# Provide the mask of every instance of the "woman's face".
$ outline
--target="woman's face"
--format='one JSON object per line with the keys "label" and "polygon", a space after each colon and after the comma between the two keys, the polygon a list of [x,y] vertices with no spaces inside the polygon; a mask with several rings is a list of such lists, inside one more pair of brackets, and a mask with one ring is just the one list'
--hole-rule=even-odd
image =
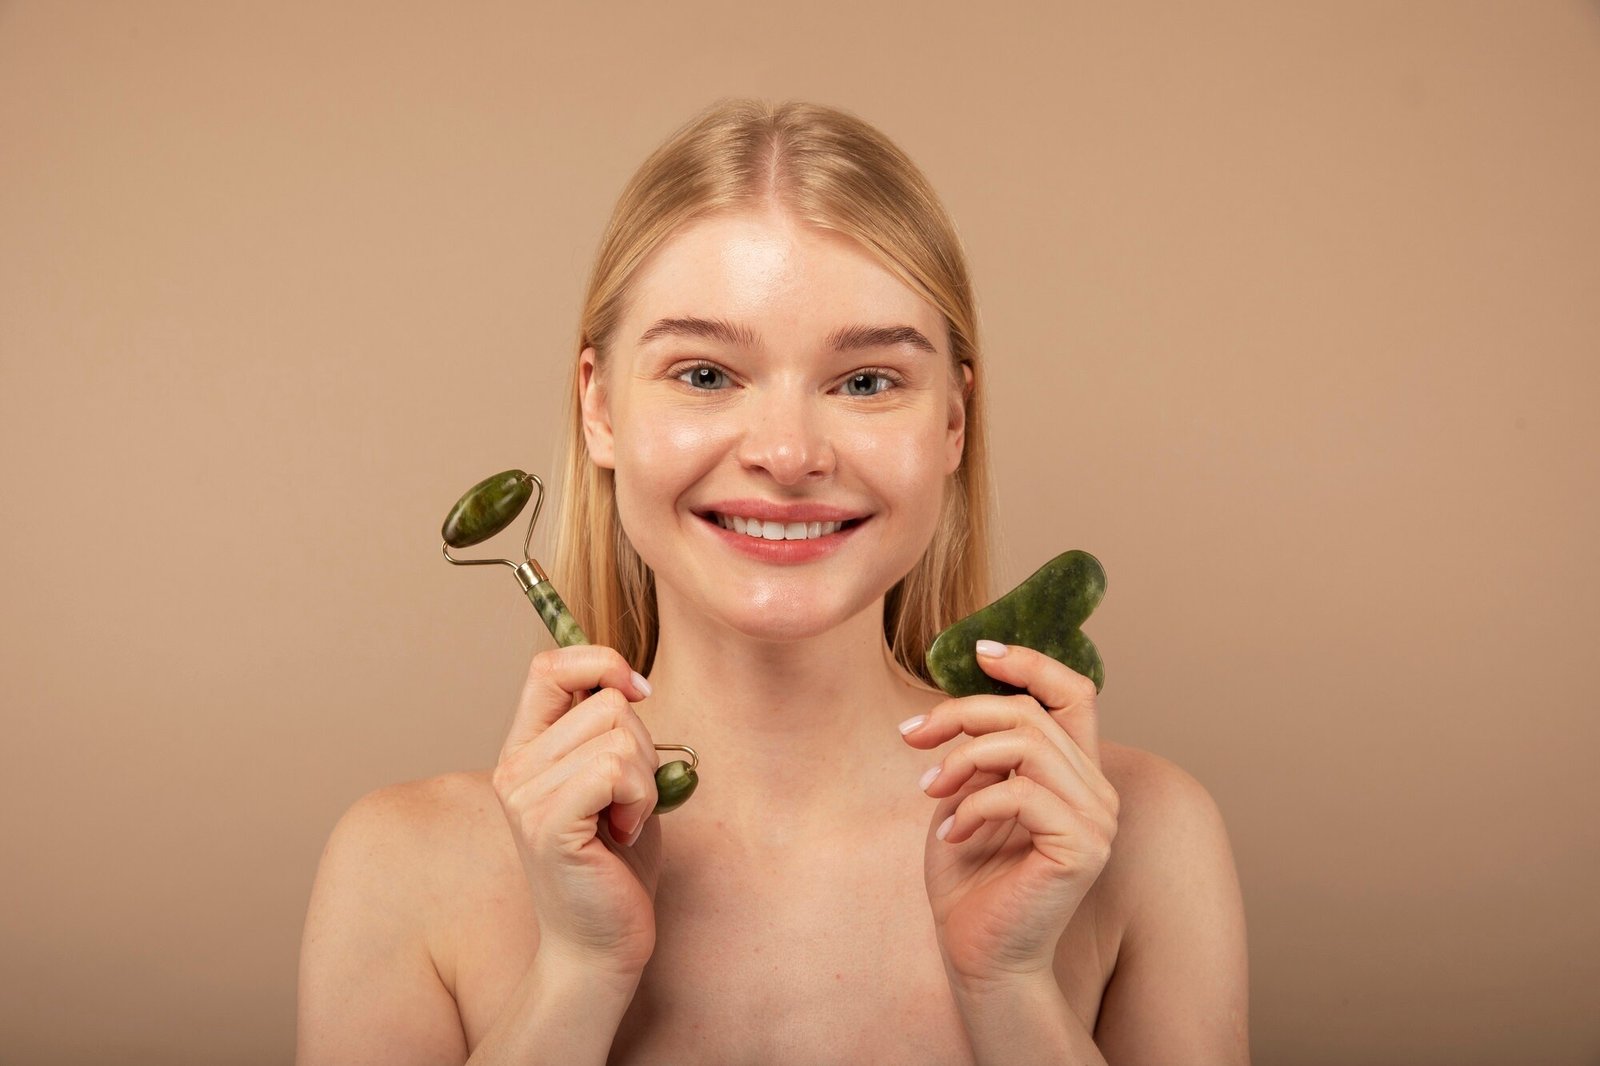
{"label": "woman's face", "polygon": [[915,565],[932,538],[947,477],[960,464],[964,426],[963,390],[952,380],[948,339],[941,314],[847,237],[811,227],[773,210],[723,215],[690,224],[656,249],[642,267],[603,379],[593,374],[593,349],[584,351],[581,375],[586,441],[595,463],[614,470],[618,511],[628,538],[655,575],[658,592],[751,636],[782,641],[822,633],[872,605]]}

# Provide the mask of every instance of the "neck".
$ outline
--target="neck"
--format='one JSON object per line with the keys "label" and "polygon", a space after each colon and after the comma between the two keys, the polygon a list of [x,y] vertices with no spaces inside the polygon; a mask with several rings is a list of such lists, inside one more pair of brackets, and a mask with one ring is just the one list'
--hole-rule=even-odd
{"label": "neck", "polygon": [[[914,792],[915,772],[903,782],[910,762],[920,769],[929,757],[902,742],[896,724],[913,714],[922,713],[943,697],[894,661],[882,630],[884,598],[824,634],[782,641],[756,639],[684,609],[667,591],[658,602],[661,625],[649,679],[654,693],[638,710],[656,743],[686,743],[699,753],[701,783],[689,805],[716,812],[715,819],[724,829],[770,835],[826,828],[827,819],[865,813],[888,788]],[[663,761],[688,756],[669,751],[658,753]]]}

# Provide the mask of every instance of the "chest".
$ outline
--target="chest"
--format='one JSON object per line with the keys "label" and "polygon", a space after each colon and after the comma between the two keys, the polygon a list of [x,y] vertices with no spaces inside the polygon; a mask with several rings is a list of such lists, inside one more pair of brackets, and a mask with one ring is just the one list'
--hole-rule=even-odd
{"label": "chest", "polygon": [[[656,901],[656,948],[613,1042],[611,1063],[914,1063],[922,1065],[973,1061],[942,964],[923,883],[921,826],[877,847],[806,864],[773,861],[723,848],[666,845]],[[538,943],[518,866],[498,865],[497,885],[458,912],[452,937],[457,947],[453,987],[469,1048],[476,1047],[525,971]],[[1096,942],[1093,891],[1063,936],[1056,971],[1068,1003],[1092,1031],[1115,952]]]}

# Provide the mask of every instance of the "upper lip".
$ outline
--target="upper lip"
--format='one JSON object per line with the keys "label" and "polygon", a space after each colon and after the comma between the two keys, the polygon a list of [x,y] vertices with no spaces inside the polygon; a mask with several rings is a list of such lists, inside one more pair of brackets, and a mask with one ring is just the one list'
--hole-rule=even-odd
{"label": "upper lip", "polygon": [[775,503],[757,499],[736,499],[714,503],[704,508],[702,513],[715,512],[724,515],[786,523],[846,521],[864,517],[860,512],[818,503],[803,502]]}

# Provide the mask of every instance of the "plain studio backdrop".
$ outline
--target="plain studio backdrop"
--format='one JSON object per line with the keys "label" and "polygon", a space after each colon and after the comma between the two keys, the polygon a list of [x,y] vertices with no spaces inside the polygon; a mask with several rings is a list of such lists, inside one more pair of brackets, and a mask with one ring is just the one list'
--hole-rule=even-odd
{"label": "plain studio backdrop", "polygon": [[1600,731],[1596,724],[1600,520],[1600,7],[1578,2],[1098,4],[682,3],[539,4],[169,3],[0,3],[0,470],[4,471],[0,781],[0,1059],[8,1063],[276,1063],[292,1056],[298,944],[315,866],[334,819],[362,793],[392,782],[493,765],[531,655],[550,640],[507,571],[449,567],[438,550],[443,513],[467,485],[508,466],[553,473],[583,285],[608,212],[633,169],[681,122],[722,96],[817,100],[858,113],[907,149],[942,195],[972,259],[989,364],[1001,591],[1065,548],[1089,549],[1107,566],[1109,594],[1086,627],[1106,656],[1103,734],[1170,757],[1205,783],[1226,815],[1248,910],[1254,1055],[1258,1063],[1594,1063],[1600,1055]]}

